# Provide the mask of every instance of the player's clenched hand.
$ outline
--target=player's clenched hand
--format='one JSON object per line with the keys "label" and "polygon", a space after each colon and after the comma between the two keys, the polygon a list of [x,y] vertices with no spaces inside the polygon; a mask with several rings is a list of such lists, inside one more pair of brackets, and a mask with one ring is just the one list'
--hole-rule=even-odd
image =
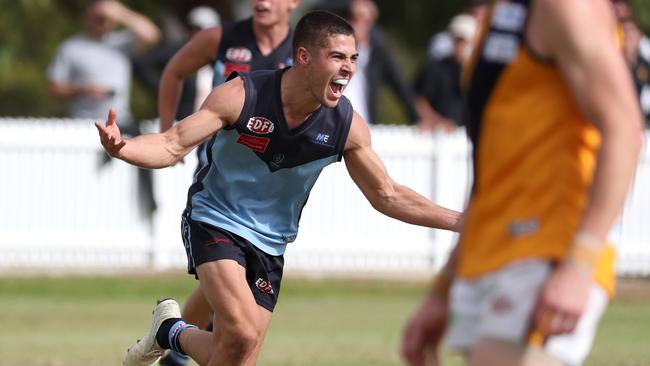
{"label": "player's clenched hand", "polygon": [[116,123],[116,111],[112,107],[109,111],[107,120],[105,125],[99,121],[95,122],[95,126],[97,127],[102,145],[109,155],[116,157],[120,157],[120,151],[126,143],[121,137],[120,131]]}
{"label": "player's clenched hand", "polygon": [[401,355],[407,365],[414,366],[435,365],[439,364],[438,348],[441,340],[445,332],[447,323],[448,307],[447,301],[434,296],[427,296],[418,309],[413,315],[407,324],[403,334],[401,348]]}

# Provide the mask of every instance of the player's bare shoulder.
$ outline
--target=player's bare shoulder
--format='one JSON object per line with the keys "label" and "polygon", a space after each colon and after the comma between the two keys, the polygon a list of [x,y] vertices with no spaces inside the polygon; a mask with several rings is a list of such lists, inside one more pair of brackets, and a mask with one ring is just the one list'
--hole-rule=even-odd
{"label": "player's bare shoulder", "polygon": [[370,132],[369,128],[365,120],[355,111],[353,114],[351,125],[347,140],[345,145],[344,152],[348,152],[366,146],[370,146],[371,143]]}
{"label": "player's bare shoulder", "polygon": [[201,109],[207,109],[216,114],[225,122],[229,125],[231,125],[236,122],[243,109],[245,101],[245,91],[244,80],[240,77],[236,77],[216,87],[208,96],[201,107]]}

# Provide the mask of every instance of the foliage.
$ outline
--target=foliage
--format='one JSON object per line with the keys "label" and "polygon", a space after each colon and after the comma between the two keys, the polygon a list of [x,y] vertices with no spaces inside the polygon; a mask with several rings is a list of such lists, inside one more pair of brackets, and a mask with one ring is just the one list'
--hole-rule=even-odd
{"label": "foliage", "polygon": [[[47,90],[46,69],[59,44],[67,37],[79,31],[81,27],[81,9],[88,0],[0,0],[0,98],[0,116],[64,116],[65,104],[51,96]],[[424,61],[427,41],[432,34],[443,29],[451,16],[462,9],[463,1],[445,0],[436,1],[422,0],[402,1],[376,0],[380,10],[379,23],[389,35],[394,49],[404,68],[404,74],[411,80],[415,69]],[[164,12],[181,14],[193,5],[208,4],[216,7],[225,19],[229,18],[237,0],[224,1],[214,0],[169,0],[162,2],[155,0],[122,0],[125,4],[159,22]],[[155,113],[155,99],[134,82],[132,107],[135,115],[140,118],[152,118]],[[381,92],[381,122],[406,121],[405,115],[393,100],[390,94]],[[650,0],[632,0],[638,17],[646,31],[650,33]]]}
{"label": "foliage", "polygon": [[637,18],[644,30],[644,34],[650,34],[650,0],[630,0],[634,7],[635,14]]}

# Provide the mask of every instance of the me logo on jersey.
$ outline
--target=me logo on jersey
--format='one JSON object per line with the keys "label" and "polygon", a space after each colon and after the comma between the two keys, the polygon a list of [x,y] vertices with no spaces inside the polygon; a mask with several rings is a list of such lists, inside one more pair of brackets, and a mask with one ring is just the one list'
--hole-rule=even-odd
{"label": "me logo on jersey", "polygon": [[273,122],[264,117],[252,117],[247,122],[246,126],[250,131],[255,133],[264,135],[265,134],[269,134],[273,132],[275,127]]}
{"label": "me logo on jersey", "polygon": [[320,145],[329,146],[333,146],[331,141],[331,137],[328,133],[321,132],[312,137],[312,141]]}
{"label": "me logo on jersey", "polygon": [[241,63],[247,63],[251,61],[252,57],[252,53],[249,49],[242,47],[234,47],[227,49],[225,57],[231,61]]}
{"label": "me logo on jersey", "polygon": [[271,286],[270,282],[262,278],[258,278],[255,284],[257,288],[261,291],[265,293],[272,294],[274,293],[272,286]]}

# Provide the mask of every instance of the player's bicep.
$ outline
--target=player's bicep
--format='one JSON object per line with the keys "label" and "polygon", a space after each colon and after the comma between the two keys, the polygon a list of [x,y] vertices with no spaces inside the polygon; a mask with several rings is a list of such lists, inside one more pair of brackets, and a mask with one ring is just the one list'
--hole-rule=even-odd
{"label": "player's bicep", "polygon": [[242,78],[236,78],[225,83],[214,89],[208,96],[199,110],[181,121],[168,132],[171,140],[178,144],[178,147],[184,150],[193,148],[223,128],[236,122],[243,109],[245,99],[244,82]]}
{"label": "player's bicep", "polygon": [[393,189],[393,181],[389,176],[383,163],[371,146],[371,139],[369,129],[363,120],[355,113],[344,154],[344,159],[349,175],[367,198],[374,205],[380,198],[390,194]]}

